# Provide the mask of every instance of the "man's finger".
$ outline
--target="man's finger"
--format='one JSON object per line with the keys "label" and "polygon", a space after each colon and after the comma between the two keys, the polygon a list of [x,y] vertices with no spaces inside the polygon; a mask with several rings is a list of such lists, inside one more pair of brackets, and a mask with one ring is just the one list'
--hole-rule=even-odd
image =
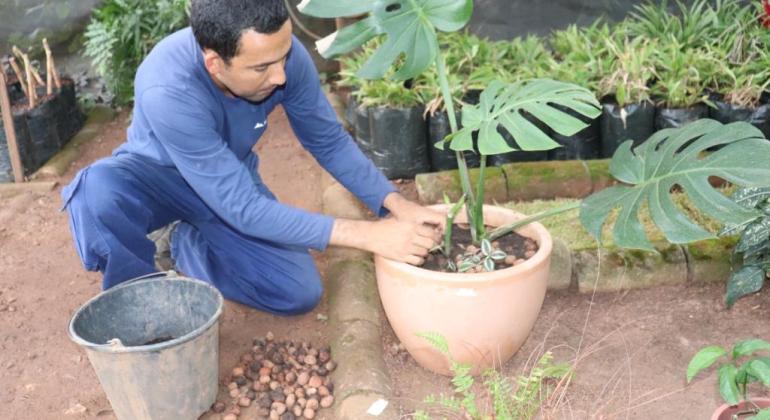
{"label": "man's finger", "polygon": [[417,266],[421,266],[424,262],[424,259],[420,257],[412,255],[409,255],[405,260],[406,263]]}
{"label": "man's finger", "polygon": [[429,252],[430,246],[426,247],[414,244],[409,247],[408,251],[410,254],[419,256],[423,257],[427,256]]}
{"label": "man's finger", "polygon": [[436,245],[436,240],[432,238],[429,238],[421,236],[417,236],[415,237],[414,237],[412,242],[414,245],[427,251],[431,248]]}
{"label": "man's finger", "polygon": [[423,237],[432,238],[436,241],[440,236],[440,232],[436,230],[436,228],[429,225],[422,224],[416,226],[416,231],[418,235]]}

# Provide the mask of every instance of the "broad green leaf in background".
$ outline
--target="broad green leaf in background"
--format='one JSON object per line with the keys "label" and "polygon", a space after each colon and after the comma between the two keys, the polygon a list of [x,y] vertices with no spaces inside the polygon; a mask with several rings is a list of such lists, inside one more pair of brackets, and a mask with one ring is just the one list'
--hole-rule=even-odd
{"label": "broad green leaf in background", "polygon": [[[760,215],[759,211],[741,206],[719,192],[709,182],[709,177],[716,176],[739,186],[762,186],[770,177],[770,144],[758,129],[748,123],[740,122],[724,125],[711,119],[702,119],[677,129],[664,129],[653,134],[646,142],[632,150],[632,141],[625,142],[617,150],[610,163],[610,172],[615,178],[629,185],[611,187],[594,194],[582,202],[580,216],[581,222],[592,235],[601,240],[602,226],[613,209],[620,208],[613,230],[613,238],[616,245],[621,247],[654,250],[638,218],[638,213],[643,204],[647,203],[652,220],[670,242],[680,244],[713,237],[713,235],[692,221],[677,208],[671,197],[672,188],[679,186],[698,210],[724,224],[740,225]],[[707,155],[702,153],[715,146],[724,147]]]}
{"label": "broad green leaf in background", "polygon": [[335,18],[369,13],[368,17],[339,30],[320,40],[316,43],[319,53],[326,59],[351,51],[378,35],[386,34],[386,39],[357,73],[360,78],[375,79],[385,76],[386,70],[403,54],[403,63],[393,77],[399,80],[409,79],[419,74],[432,64],[438,51],[436,29],[447,33],[461,29],[470,19],[473,7],[473,0],[303,0],[298,8],[302,13],[312,16],[324,18]]}
{"label": "broad green leaf in background", "polygon": [[761,267],[754,265],[747,265],[732,274],[728,281],[726,298],[726,305],[729,309],[739,298],[758,291],[762,288],[765,278],[765,272]]}
{"label": "broad green leaf in background", "polygon": [[727,351],[723,348],[719,346],[710,346],[702,349],[693,357],[688,365],[687,372],[687,382],[689,383],[700,371],[709,367],[717,360],[723,356],[727,355]]}
{"label": "broad green leaf in background", "polygon": [[760,339],[748,339],[735,344],[733,348],[732,355],[733,359],[737,359],[741,357],[750,355],[757,351],[766,350],[770,350],[770,343],[764,340]]}
{"label": "broad green leaf in background", "polygon": [[730,364],[723,364],[718,371],[720,393],[725,401],[730,405],[734,405],[738,404],[740,397],[739,391],[735,381],[737,373],[737,368]]}
{"label": "broad green leaf in background", "polygon": [[[588,123],[562,110],[566,108],[589,119],[595,118],[601,114],[598,102],[591,92],[579,86],[547,79],[537,79],[508,84],[498,81],[491,82],[481,95],[479,104],[474,106],[464,106],[462,112],[462,128],[451,138],[450,149],[458,151],[473,150],[473,133],[478,131],[478,152],[483,155],[493,155],[516,150],[508,144],[497,129],[501,128],[511,134],[521,150],[531,151],[548,150],[559,146],[549,135],[524,115],[525,112],[535,118],[561,135],[570,136],[587,127]],[[557,104],[561,109],[552,106]]]}

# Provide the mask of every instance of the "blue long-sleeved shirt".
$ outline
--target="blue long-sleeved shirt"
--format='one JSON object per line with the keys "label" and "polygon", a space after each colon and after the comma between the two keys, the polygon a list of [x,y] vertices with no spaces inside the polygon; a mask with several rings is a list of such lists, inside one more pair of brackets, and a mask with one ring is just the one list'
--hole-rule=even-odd
{"label": "blue long-sleeved shirt", "polygon": [[257,186],[261,181],[257,174],[258,159],[252,149],[267,127],[267,115],[279,104],[283,105],[293,130],[302,144],[322,166],[377,214],[384,215],[383,200],[394,188],[374,165],[361,152],[339,122],[321,87],[312,59],[300,41],[294,38],[285,66],[286,83],[261,102],[254,103],[238,98],[229,97],[214,84],[204,65],[202,52],[189,27],[170,35],[158,44],[139,67],[135,82],[135,100],[133,120],[129,128],[127,142],[114,151],[115,155],[127,153],[147,159],[157,164],[175,168],[198,195],[219,217],[244,234],[284,244],[323,249],[327,246],[333,225],[333,218],[284,205],[262,194]]}

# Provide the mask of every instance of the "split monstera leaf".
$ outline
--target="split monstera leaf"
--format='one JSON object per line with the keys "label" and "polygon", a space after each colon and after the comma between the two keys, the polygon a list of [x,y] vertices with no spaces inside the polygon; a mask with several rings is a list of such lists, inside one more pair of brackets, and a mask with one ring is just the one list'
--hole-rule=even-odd
{"label": "split monstera leaf", "polygon": [[[471,19],[473,0],[304,0],[299,6],[300,11],[311,16],[333,18],[369,14],[361,20],[337,31],[317,43],[320,54],[328,59],[349,52],[376,37],[386,37],[357,74],[363,78],[382,78],[392,66],[396,66],[395,79],[404,80],[416,76],[435,63],[452,131],[438,147],[448,144],[456,152],[465,206],[475,243],[500,237],[524,224],[579,207],[581,223],[599,240],[611,214],[617,212],[612,233],[614,243],[620,247],[654,250],[639,219],[642,210],[648,211],[654,223],[671,243],[683,244],[716,236],[682,213],[672,199],[674,191],[682,191],[693,205],[706,215],[726,225],[742,225],[758,217],[757,210],[738,205],[712,186],[709,177],[718,177],[742,187],[770,186],[770,144],[759,130],[747,123],[722,124],[712,120],[701,120],[681,128],[658,131],[644,144],[632,149],[632,141],[625,142],[615,153],[610,166],[611,174],[623,184],[596,193],[579,204],[545,212],[485,233],[482,212],[485,156],[509,152],[518,149],[528,151],[547,150],[560,146],[551,137],[552,133],[570,136],[587,127],[590,120],[600,116],[600,106],[593,93],[579,86],[546,79],[537,79],[507,84],[499,81],[491,82],[482,93],[478,105],[465,105],[462,110],[462,130],[456,123],[444,62],[436,36],[437,31],[457,31]],[[480,181],[475,190],[472,188],[462,151],[474,150],[481,154]],[[509,132],[516,144],[509,143],[502,135]],[[447,234],[443,249],[447,249],[452,236]],[[722,147],[709,153],[716,146]]]}

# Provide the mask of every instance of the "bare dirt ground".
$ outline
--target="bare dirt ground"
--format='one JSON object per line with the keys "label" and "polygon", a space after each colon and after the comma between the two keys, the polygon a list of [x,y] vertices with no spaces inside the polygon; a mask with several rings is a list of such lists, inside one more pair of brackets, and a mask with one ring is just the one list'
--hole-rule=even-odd
{"label": "bare dirt ground", "polygon": [[[713,375],[685,388],[684,374],[688,360],[701,347],[710,343],[727,345],[738,339],[752,337],[770,338],[770,292],[763,292],[739,301],[731,312],[722,309],[723,285],[691,285],[590,296],[567,293],[549,293],[532,335],[517,355],[500,370],[510,378],[521,373],[530,358],[537,356],[545,349],[553,349],[556,361],[570,361],[581,356],[565,398],[549,412],[556,419],[616,418],[621,419],[705,419],[720,402]],[[72,245],[65,214],[60,213],[59,187],[47,194],[22,194],[0,203],[0,407],[1,419],[111,419],[115,417],[83,351],[66,337],[67,322],[78,307],[100,291],[100,274],[84,272]],[[271,115],[269,132],[259,144],[262,177],[282,201],[313,211],[321,211],[320,167],[296,143],[281,110]],[[220,332],[220,369],[223,380],[242,353],[249,349],[253,338],[272,330],[278,340],[301,339],[320,345],[326,344],[326,325],[316,317],[327,310],[324,302],[311,314],[288,318],[274,317],[227,301]],[[385,322],[383,344],[399,404],[406,418],[426,395],[450,392],[450,380],[419,369],[408,356],[388,352],[397,340]],[[128,113],[122,113],[59,181],[65,185],[82,166],[108,154],[124,139]],[[480,388],[476,387],[482,406],[486,401]],[[319,419],[331,419],[330,414],[321,410]],[[319,254],[318,261],[323,274],[324,260]],[[415,194],[408,182],[401,187]]]}

